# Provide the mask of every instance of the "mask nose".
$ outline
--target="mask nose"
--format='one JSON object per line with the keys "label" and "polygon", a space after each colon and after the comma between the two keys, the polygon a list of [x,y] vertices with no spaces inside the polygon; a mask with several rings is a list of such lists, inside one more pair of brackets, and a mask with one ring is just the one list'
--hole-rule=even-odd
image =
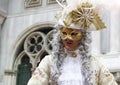
{"label": "mask nose", "polygon": [[66,36],[65,39],[67,41],[73,41],[72,37],[70,36]]}

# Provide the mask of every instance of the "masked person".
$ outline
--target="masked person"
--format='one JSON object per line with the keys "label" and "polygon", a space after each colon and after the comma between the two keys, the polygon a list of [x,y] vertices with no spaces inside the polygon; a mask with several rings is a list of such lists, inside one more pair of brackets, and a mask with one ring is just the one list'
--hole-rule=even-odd
{"label": "masked person", "polygon": [[[52,47],[53,47],[51,55],[45,56],[45,57],[41,62],[34,72],[28,83],[28,85],[117,85],[113,76],[106,67],[99,62],[97,58],[91,55],[91,36],[90,32],[94,30],[98,30],[102,29],[106,27],[103,21],[99,15],[98,10],[96,12],[96,7],[93,6],[89,1],[73,0],[67,0],[67,5],[65,6],[63,6],[63,10],[57,14],[58,24],[56,27],[54,37],[53,35],[53,40]],[[59,2],[58,3],[62,6]]]}

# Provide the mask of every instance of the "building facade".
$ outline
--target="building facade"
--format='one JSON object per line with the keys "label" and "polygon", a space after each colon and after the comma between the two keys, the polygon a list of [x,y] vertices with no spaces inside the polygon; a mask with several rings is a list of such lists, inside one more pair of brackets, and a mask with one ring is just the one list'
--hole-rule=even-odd
{"label": "building facade", "polygon": [[[44,56],[50,54],[52,48],[51,46],[51,42],[54,26],[57,22],[54,16],[57,11],[60,10],[60,5],[59,7],[55,0],[0,0],[0,85],[26,85],[26,83],[30,77],[31,76],[31,72],[35,69]],[[120,6],[118,3],[117,5],[111,2],[112,3],[107,10],[104,17],[103,17],[107,25],[107,29],[105,29],[99,32],[92,32],[92,54],[99,57],[103,58],[101,61],[106,65],[115,76],[116,80],[120,83],[120,65],[119,67],[120,61],[119,62],[120,56],[120,19],[119,21],[120,15]],[[107,4],[107,2],[109,1],[105,0]]]}

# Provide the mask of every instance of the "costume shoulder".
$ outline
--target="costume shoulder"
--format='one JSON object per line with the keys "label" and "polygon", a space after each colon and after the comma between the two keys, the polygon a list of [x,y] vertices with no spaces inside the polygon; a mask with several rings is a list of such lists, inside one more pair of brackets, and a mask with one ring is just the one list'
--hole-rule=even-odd
{"label": "costume shoulder", "polygon": [[101,60],[100,62],[101,59],[97,57],[93,56],[92,55],[91,59],[90,59],[93,67],[100,68],[102,65]]}
{"label": "costume shoulder", "polygon": [[35,70],[32,75],[32,76],[28,82],[28,84],[26,85],[48,85],[49,84],[49,80],[50,70],[51,63],[52,59],[51,61],[52,57],[51,55],[48,55],[44,57],[37,68]]}
{"label": "costume shoulder", "polygon": [[[118,85],[116,82],[114,77],[112,73],[111,74],[108,68],[105,68],[107,67],[103,65],[101,61],[102,59],[103,58],[95,57],[94,56],[92,57],[91,58],[93,69],[93,70],[97,71],[95,74],[95,76],[98,77],[98,81],[99,85]],[[96,76],[96,75],[97,75],[98,76]]]}

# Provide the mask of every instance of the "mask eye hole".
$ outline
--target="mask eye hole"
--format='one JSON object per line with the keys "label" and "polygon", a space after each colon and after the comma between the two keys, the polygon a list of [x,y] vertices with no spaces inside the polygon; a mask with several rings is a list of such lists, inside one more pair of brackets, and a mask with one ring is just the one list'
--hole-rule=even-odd
{"label": "mask eye hole", "polygon": [[66,32],[62,32],[63,35],[67,35],[67,33]]}
{"label": "mask eye hole", "polygon": [[73,32],[73,33],[70,34],[74,36],[78,34],[77,32]]}

